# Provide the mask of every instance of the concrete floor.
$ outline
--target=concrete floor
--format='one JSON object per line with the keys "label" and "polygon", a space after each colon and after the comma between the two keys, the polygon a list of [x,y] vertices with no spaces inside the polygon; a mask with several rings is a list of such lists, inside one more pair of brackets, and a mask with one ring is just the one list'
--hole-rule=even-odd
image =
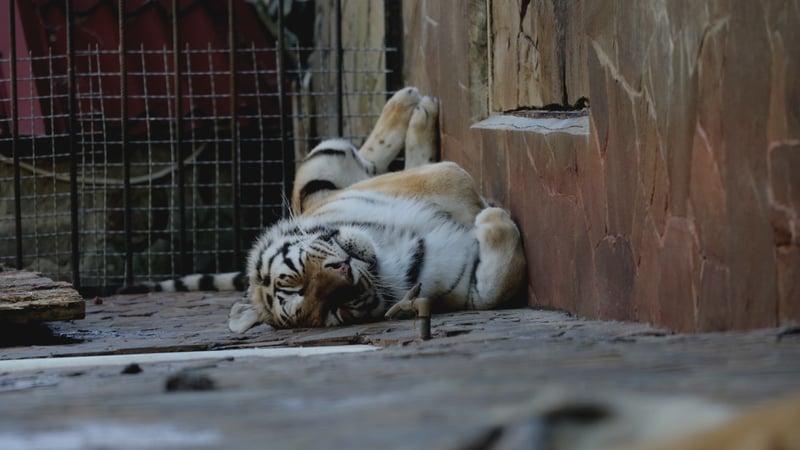
{"label": "concrete floor", "polygon": [[[800,393],[800,333],[794,328],[691,335],[679,335],[640,324],[586,321],[559,312],[522,309],[440,315],[433,318],[433,340],[420,341],[412,319],[330,329],[275,331],[263,325],[238,336],[226,330],[227,309],[241,294],[186,293],[112,297],[88,302],[86,320],[51,324],[38,329],[4,329],[0,349],[0,448],[444,448],[500,448],[498,439],[525,428],[554,402],[573,405],[634,403],[640,406],[633,418],[649,423],[667,404],[689,417],[703,409],[699,417],[722,417],[730,410]],[[165,352],[355,345],[375,345],[376,351],[301,356],[294,354],[270,357],[213,353],[196,360],[148,362],[144,356],[105,365],[88,362],[68,367],[15,369],[1,363],[15,359]],[[642,437],[630,435],[614,442],[634,442]],[[578,448],[527,444],[527,448]]]}

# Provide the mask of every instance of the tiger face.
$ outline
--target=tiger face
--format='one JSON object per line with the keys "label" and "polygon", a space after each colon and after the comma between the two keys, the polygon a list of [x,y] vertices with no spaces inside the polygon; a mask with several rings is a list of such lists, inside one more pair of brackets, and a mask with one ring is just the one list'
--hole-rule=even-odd
{"label": "tiger face", "polygon": [[377,291],[377,261],[373,245],[367,235],[357,229],[325,227],[311,230],[298,229],[274,242],[261,242],[261,251],[252,253],[249,263],[250,288],[249,293],[251,302],[258,307],[263,321],[277,328],[334,326],[368,321],[382,314],[383,306]]}

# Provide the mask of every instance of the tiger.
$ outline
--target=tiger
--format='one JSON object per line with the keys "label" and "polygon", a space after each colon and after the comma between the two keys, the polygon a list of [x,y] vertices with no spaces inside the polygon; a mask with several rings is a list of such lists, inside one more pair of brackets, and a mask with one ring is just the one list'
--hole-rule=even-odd
{"label": "tiger", "polygon": [[[341,138],[323,140],[296,167],[289,217],[276,222],[257,237],[248,254],[244,273],[223,274],[215,278],[208,275],[193,275],[151,287],[155,290],[174,290],[246,288],[245,298],[232,306],[227,323],[232,332],[242,333],[261,323],[278,328],[342,326],[378,320],[413,287],[420,285],[419,296],[430,299],[434,312],[495,308],[508,303],[521,290],[527,272],[521,234],[507,210],[489,204],[480,194],[474,179],[454,162],[437,162],[439,102],[435,97],[420,94],[416,87],[406,87],[391,95],[372,130],[360,148]],[[389,166],[404,150],[404,168],[390,173]]]}
{"label": "tiger", "polygon": [[[489,205],[468,173],[453,162],[434,162],[438,151],[438,101],[430,96],[422,96],[414,86],[398,90],[386,103],[372,131],[360,149],[343,139],[326,140],[317,145],[298,166],[291,198],[292,216],[269,227],[256,241],[248,255],[246,272],[249,284],[246,302],[234,304],[229,317],[229,329],[240,333],[261,322],[276,328],[337,326],[378,320],[416,284],[421,284],[419,296],[431,299],[435,311],[495,308],[510,300],[520,290],[527,269],[519,230],[506,210]],[[388,173],[389,164],[404,150],[404,169]]]}

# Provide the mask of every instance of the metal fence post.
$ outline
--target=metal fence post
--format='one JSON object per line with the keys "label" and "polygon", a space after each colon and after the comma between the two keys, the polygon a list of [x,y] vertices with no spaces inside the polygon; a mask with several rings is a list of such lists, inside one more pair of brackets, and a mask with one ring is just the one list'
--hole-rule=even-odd
{"label": "metal fence post", "polygon": [[128,103],[127,80],[125,21],[126,0],[119,0],[118,7],[119,47],[120,85],[120,133],[123,158],[123,187],[125,259],[125,285],[133,285],[133,278],[132,216],[131,182],[131,153],[128,144],[127,128],[128,124]]}
{"label": "metal fence post", "polygon": [[12,150],[14,170],[14,203],[15,225],[16,247],[16,265],[17,269],[23,269],[22,225],[21,202],[21,182],[19,150],[19,132],[17,70],[16,45],[16,21],[15,0],[9,0],[9,16],[10,24],[9,28],[10,38],[10,53],[9,57],[10,71],[11,116],[12,122],[11,132],[12,138]]}
{"label": "metal fence post", "polygon": [[[277,74],[278,96],[280,116],[279,120],[280,134],[280,145],[283,163],[282,168],[282,185],[284,194],[287,198],[291,198],[291,181],[292,175],[289,170],[293,166],[292,156],[293,152],[289,153],[289,148],[287,140],[287,131],[288,123],[286,110],[287,106],[285,87],[286,82],[285,53],[285,39],[284,6],[282,1],[278,1],[278,32],[276,48],[277,54],[276,58],[277,66]],[[288,217],[289,213],[290,205],[285,201],[282,206],[282,213],[283,217]]]}
{"label": "metal fence post", "polygon": [[336,16],[335,21],[335,43],[336,47],[335,60],[336,82],[335,88],[336,96],[337,120],[337,133],[339,137],[343,137],[344,131],[343,104],[343,57],[342,26],[342,9],[341,0],[336,0],[335,3]]}
{"label": "metal fence post", "polygon": [[230,108],[231,157],[231,183],[233,208],[234,258],[236,267],[242,266],[241,252],[241,207],[239,171],[239,153],[237,95],[236,76],[236,45],[235,23],[236,13],[234,0],[228,0],[228,32],[229,58]]}
{"label": "metal fence post", "polygon": [[178,236],[179,262],[178,273],[183,275],[192,271],[192,261],[187,258],[186,245],[185,173],[182,128],[182,104],[183,100],[182,94],[180,60],[181,54],[179,39],[180,35],[179,20],[179,0],[172,0],[173,37],[174,91],[175,99],[174,120],[175,134],[174,139],[176,151],[178,172],[177,176],[178,190],[179,224]]}
{"label": "metal fence post", "polygon": [[67,139],[70,157],[70,195],[71,249],[72,283],[76,289],[80,289],[81,285],[80,272],[80,242],[78,182],[77,178],[78,152],[74,137],[77,132],[75,110],[76,98],[75,94],[76,90],[74,62],[74,27],[72,5],[72,0],[65,0],[66,28],[68,95],[67,99],[68,121]]}

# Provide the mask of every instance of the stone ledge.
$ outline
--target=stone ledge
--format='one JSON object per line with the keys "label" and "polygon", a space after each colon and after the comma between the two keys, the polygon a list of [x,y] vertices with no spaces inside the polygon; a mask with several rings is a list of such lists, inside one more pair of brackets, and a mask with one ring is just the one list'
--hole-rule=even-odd
{"label": "stone ledge", "polygon": [[484,120],[472,125],[470,129],[497,130],[504,130],[534,132],[539,134],[562,133],[581,136],[589,136],[589,115],[583,115],[576,117],[539,117],[535,118],[513,115],[494,115]]}

